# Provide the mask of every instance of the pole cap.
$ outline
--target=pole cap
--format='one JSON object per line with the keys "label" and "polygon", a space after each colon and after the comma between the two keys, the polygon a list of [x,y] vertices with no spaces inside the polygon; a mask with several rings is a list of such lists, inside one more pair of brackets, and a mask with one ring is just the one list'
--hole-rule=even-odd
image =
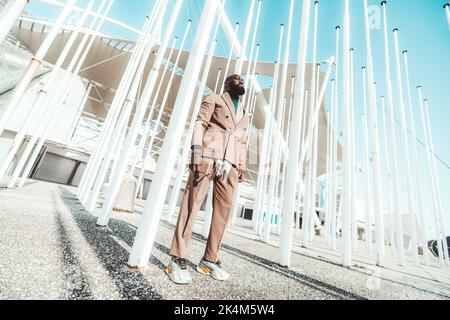
{"label": "pole cap", "polygon": [[444,4],[443,8],[445,9],[450,6],[450,3],[445,3],[447,4]]}
{"label": "pole cap", "polygon": [[335,27],[336,30],[339,30],[340,28],[339,24],[338,26]]}
{"label": "pole cap", "polygon": [[394,32],[398,32],[400,30],[398,28],[394,28],[393,31]]}
{"label": "pole cap", "polygon": [[381,2],[381,6],[388,4],[386,3],[388,2],[384,0],[382,1]]}
{"label": "pole cap", "polygon": [[419,85],[415,88],[420,89],[423,87],[420,85]]}

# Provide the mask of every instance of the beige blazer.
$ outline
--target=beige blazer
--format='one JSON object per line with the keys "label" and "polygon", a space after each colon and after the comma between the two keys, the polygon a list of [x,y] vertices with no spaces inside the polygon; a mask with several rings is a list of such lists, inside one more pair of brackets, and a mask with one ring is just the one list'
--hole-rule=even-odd
{"label": "beige blazer", "polygon": [[205,98],[202,104],[195,126],[192,141],[192,145],[202,146],[202,153],[203,157],[226,160],[233,164],[239,169],[246,170],[248,135],[250,117],[244,110],[244,115],[240,121],[236,121],[236,115],[231,97],[227,92],[221,95],[213,94]]}

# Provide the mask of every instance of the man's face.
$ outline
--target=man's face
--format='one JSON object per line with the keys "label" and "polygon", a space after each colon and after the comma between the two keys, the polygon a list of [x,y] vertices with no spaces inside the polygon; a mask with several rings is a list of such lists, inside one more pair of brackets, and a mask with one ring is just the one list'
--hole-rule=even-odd
{"label": "man's face", "polygon": [[228,78],[228,89],[227,91],[233,96],[240,96],[244,95],[246,91],[244,85],[244,81],[241,76],[237,75],[233,75],[229,80]]}

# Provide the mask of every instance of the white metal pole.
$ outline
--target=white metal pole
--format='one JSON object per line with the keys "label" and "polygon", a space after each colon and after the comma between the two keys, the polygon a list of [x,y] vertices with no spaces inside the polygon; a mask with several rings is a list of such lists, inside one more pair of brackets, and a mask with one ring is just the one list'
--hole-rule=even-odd
{"label": "white metal pole", "polygon": [[382,111],[382,115],[384,136],[385,160],[386,158],[387,175],[389,186],[388,192],[389,204],[390,228],[390,239],[393,243],[392,244],[392,253],[394,257],[397,251],[397,247],[395,235],[395,226],[394,209],[395,211],[394,204],[394,187],[392,169],[392,161],[390,155],[388,145],[389,147],[389,141],[388,124],[386,116],[387,112],[388,113],[386,109],[385,98],[384,96],[381,97]]}
{"label": "white metal pole", "polygon": [[[138,99],[140,87],[146,64],[151,53],[154,41],[157,35],[158,25],[162,23],[162,18],[150,24],[150,27],[146,33],[146,37],[144,42],[143,51],[140,55],[135,73],[129,84],[130,88],[125,89],[128,91],[126,98],[122,103],[124,103],[120,117],[113,131],[111,131],[111,136],[106,137],[106,145],[117,146],[115,147],[105,148],[101,159],[99,163],[99,170],[95,180],[92,180],[92,192],[89,187],[90,192],[86,192],[85,196],[79,200],[86,204],[87,208],[91,210],[95,207],[96,202],[111,162],[113,160],[113,164],[112,168],[116,170],[118,159],[113,158],[115,148],[120,150],[122,147],[123,140],[120,135],[124,127],[128,127],[128,123],[130,119],[131,113],[135,103]],[[163,16],[167,7],[161,7],[160,10],[161,17]],[[111,181],[112,177],[111,173],[110,180]]]}
{"label": "white metal pole", "polygon": [[[253,78],[250,79],[251,69],[253,60],[257,61],[256,57],[254,60],[254,53],[256,42],[256,38],[258,33],[259,25],[261,14],[262,0],[259,0],[258,5],[256,20],[255,24],[255,28],[253,32],[252,40],[251,45],[251,50],[247,67],[246,74],[245,72],[246,77],[246,81],[245,85],[246,89],[254,87],[253,86]],[[246,104],[247,100],[247,94],[244,98],[244,105]]]}
{"label": "white metal pole", "polygon": [[445,266],[445,260],[443,250],[443,245],[446,241],[441,226],[442,226],[442,222],[439,211],[438,198],[439,198],[435,183],[434,168],[433,169],[432,158],[434,155],[431,151],[428,128],[427,123],[427,119],[425,115],[424,102],[422,94],[422,90],[421,86],[417,86],[418,93],[420,106],[420,110],[422,125],[425,137],[425,144],[427,159],[428,168],[431,182],[433,204],[432,209],[434,217],[435,223],[436,240],[438,243],[438,252],[440,263]]}
{"label": "white metal pole", "polygon": [[264,124],[263,133],[259,163],[258,178],[254,205],[253,212],[252,220],[255,233],[257,233],[259,229],[260,219],[261,218],[260,211],[263,206],[262,202],[264,198],[264,194],[265,190],[264,188],[266,177],[266,167],[268,155],[268,150],[270,142],[269,139],[269,135],[272,113],[266,117]]}
{"label": "white metal pole", "polygon": [[370,118],[371,146],[372,144],[373,174],[374,209],[375,215],[375,225],[377,265],[382,267],[384,264],[384,253],[385,249],[384,238],[384,233],[383,210],[382,206],[381,183],[380,156],[380,152],[378,120],[376,95],[374,83],[374,69],[373,65],[371,41],[367,0],[364,0],[365,30],[366,36],[367,58],[368,85]]}
{"label": "white metal pole", "polygon": [[[256,71],[258,63],[259,56],[260,50],[260,44],[257,44],[256,49],[255,57],[253,62],[253,66],[251,70],[250,77],[251,86],[252,92],[256,91],[254,84],[257,78],[258,73],[257,75]],[[253,105],[253,101],[251,100],[257,100],[258,95],[253,95],[255,96],[250,97],[250,103],[247,105]],[[246,96],[244,100],[244,105],[247,98]]]}
{"label": "white metal pole", "polygon": [[[130,173],[133,175],[140,155],[144,155],[141,159],[142,163],[140,167],[137,183],[136,198],[139,193],[139,188],[142,184],[144,180],[145,172],[145,167],[151,155],[153,143],[160,125],[160,121],[156,121],[152,124],[153,120],[154,112],[156,112],[157,102],[164,82],[166,71],[170,70],[169,69],[169,64],[167,63],[160,81],[159,87],[154,95],[154,99],[148,113],[148,117],[146,121],[145,127],[145,131],[142,138],[137,154],[132,166],[131,165]],[[158,118],[162,117],[164,109],[164,104],[160,104],[160,109],[158,113]],[[174,41],[169,54],[169,63],[172,57],[176,42]],[[166,89],[167,88],[171,88],[171,85],[167,85]],[[181,52],[179,50],[179,55]],[[149,138],[151,139],[149,142]],[[171,91],[167,90],[169,92]]]}
{"label": "white metal pole", "polygon": [[426,266],[430,265],[430,259],[427,241],[427,221],[426,221],[424,211],[422,186],[420,174],[421,170],[420,169],[419,163],[417,135],[416,124],[414,116],[411,88],[411,84],[409,70],[407,51],[405,50],[403,53],[404,63],[405,69],[406,83],[408,102],[413,141],[412,142],[413,151],[414,159],[413,157],[415,171],[416,181],[416,193],[417,209],[419,213],[419,217],[421,222],[421,229],[420,239],[422,243],[423,249],[423,254]]}
{"label": "white metal pole", "polygon": [[[320,64],[317,65],[317,81],[316,86],[318,93],[316,96],[316,103],[315,101],[316,108],[312,113],[312,117],[310,121],[311,125],[311,129],[308,133],[307,142],[310,147],[309,157],[310,156],[309,162],[311,167],[309,179],[310,193],[309,197],[310,201],[309,206],[305,206],[312,214],[308,217],[309,221],[309,237],[306,242],[308,245],[312,240],[312,232],[314,225],[318,225],[320,221],[316,214],[315,207],[315,195],[317,188],[316,182],[317,166],[318,137],[319,129],[319,113],[324,100],[325,94],[334,64],[334,57],[329,58],[326,62],[328,66],[324,79],[323,84],[319,92]],[[299,163],[303,163],[303,159],[302,161]]]}
{"label": "white metal pole", "polygon": [[[313,133],[315,129],[314,114],[314,110],[316,109],[317,97],[317,79],[321,76],[317,72],[316,64],[317,60],[317,44],[318,22],[318,1],[314,1],[314,11],[313,34],[312,72],[310,88],[310,98],[311,110],[309,124],[309,131]],[[311,203],[312,199],[311,190],[311,168],[313,152],[312,147],[313,136],[311,135],[306,141],[309,148],[309,155],[308,168],[308,172],[305,187],[305,198],[304,200],[305,204],[303,212],[303,226],[302,230],[303,246],[307,247],[309,245],[310,233],[310,223],[312,206]]]}
{"label": "white metal pole", "polygon": [[400,183],[398,173],[398,157],[396,139],[395,121],[393,111],[393,100],[392,85],[390,64],[389,43],[388,41],[387,24],[386,1],[382,1],[384,21],[385,70],[386,79],[387,101],[387,110],[389,114],[390,148],[390,155],[392,158],[391,167],[394,190],[394,215],[396,243],[398,254],[399,263],[402,267],[405,264],[403,230],[400,202]]}
{"label": "white metal pole", "polygon": [[344,133],[343,156],[344,170],[343,193],[342,226],[342,264],[346,267],[351,267],[352,263],[351,240],[351,212],[352,204],[351,183],[352,181],[351,176],[352,172],[351,161],[352,157],[351,136],[351,116],[350,73],[350,25],[349,0],[344,0],[344,20],[343,29],[344,33],[343,44],[343,90],[344,97],[343,101],[344,115]]}
{"label": "white metal pole", "polygon": [[94,4],[94,0],[91,0],[88,5],[85,11],[68,40],[56,62],[54,68],[46,79],[43,87],[39,92],[37,97],[33,103],[20,128],[14,139],[13,145],[12,145],[6,158],[2,162],[0,169],[0,181],[3,179],[13,159],[20,147],[30,127],[34,120],[40,125],[48,112],[48,106],[45,106],[43,116],[37,118],[37,122],[35,116],[41,112],[41,107],[48,94],[48,90],[55,80],[61,68],[76,40],[81,29],[82,25],[88,16],[88,14]]}
{"label": "white metal pole", "polygon": [[435,220],[438,245],[438,251],[440,263],[444,265],[448,262],[447,255],[445,252],[447,248],[447,242],[445,234],[445,230],[441,208],[440,203],[441,201],[438,182],[437,181],[437,173],[433,161],[435,156],[432,138],[431,127],[429,120],[429,117],[427,105],[427,100],[423,100],[421,87],[419,85],[418,89],[421,106],[421,113],[422,123],[425,134],[426,151],[432,186],[433,204],[433,209]]}
{"label": "white metal pole", "polygon": [[437,206],[439,214],[439,218],[441,223],[442,237],[442,248],[443,246],[445,264],[447,265],[450,263],[448,246],[447,241],[447,237],[446,233],[443,208],[442,203],[442,198],[440,188],[438,171],[437,170],[436,157],[432,135],[430,114],[429,113],[428,99],[424,99],[424,109],[426,120],[427,129],[430,148],[429,152],[432,159],[432,163],[434,172],[434,178],[435,188],[437,195]]}
{"label": "white metal pole", "polygon": [[335,92],[335,79],[331,79],[331,105],[330,112],[328,117],[327,126],[327,165],[326,188],[327,192],[326,192],[325,217],[325,239],[330,245],[330,229],[331,225],[330,223],[331,213],[331,209],[332,187],[331,189],[332,181],[332,171],[333,139],[333,125],[335,113],[335,101],[334,97],[336,93]]}
{"label": "white metal pole", "polygon": [[340,53],[340,27],[336,25],[336,58],[335,81],[335,94],[332,98],[334,101],[334,113],[333,134],[334,138],[333,141],[333,145],[332,174],[332,181],[331,212],[331,226],[330,231],[331,235],[331,239],[330,243],[332,250],[336,251],[336,234],[337,199],[337,175],[338,163],[339,131],[339,108],[340,104],[339,83],[340,85],[339,77],[340,59],[339,61]]}
{"label": "white metal pole", "polygon": [[12,116],[14,111],[17,107],[33,78],[36,72],[42,63],[47,53],[54,41],[67,17],[71,12],[77,0],[69,0],[66,4],[60,15],[58,17],[53,27],[41,45],[37,52],[31,60],[29,65],[26,70],[23,77],[20,82],[16,87],[11,98],[6,106],[0,119],[0,136],[2,135],[6,127]]}
{"label": "white metal pole", "polygon": [[[167,62],[160,77],[161,80],[159,85],[154,96],[153,102],[148,113],[148,117],[145,124],[145,129],[140,142],[132,167],[130,171],[132,175],[133,174],[137,165],[137,163],[140,159],[139,158],[142,154],[147,143],[148,137],[151,132],[151,126],[153,118],[153,114],[155,110],[156,106],[162,87],[165,82],[165,76],[169,69],[169,64],[172,60],[172,56],[179,36],[175,36],[172,43]],[[159,125],[155,125],[154,131],[157,131]],[[141,167],[141,171],[145,163],[145,161]],[[166,86],[169,88],[171,86]],[[140,185],[140,183],[137,184]]]}
{"label": "white metal pole", "polygon": [[[224,81],[222,81],[221,88],[219,94],[223,93],[224,91],[225,81],[228,76],[229,76],[228,74],[230,67],[231,62],[233,55],[233,48],[234,44],[232,43],[229,45],[231,46],[229,54],[225,71],[223,75],[224,77],[223,76]],[[236,23],[234,31],[236,38],[239,30],[239,23]],[[240,55],[244,55],[244,52],[243,54]]]}
{"label": "white metal pole", "polygon": [[[279,218],[281,214],[279,210],[280,205],[278,204],[279,198],[279,189],[281,181],[282,170],[281,163],[282,150],[283,144],[281,143],[283,139],[283,126],[276,130],[276,136],[275,138],[278,144],[276,147],[278,149],[278,159],[277,164],[278,168],[275,174],[275,187],[273,195],[272,199],[271,209],[270,211],[274,213],[270,234],[275,232],[276,224],[277,215]],[[282,108],[280,112],[281,117],[279,120],[281,123],[284,119],[284,116],[286,107],[286,103],[284,100]]]}
{"label": "white metal pole", "polygon": [[[314,127],[315,125],[314,135],[312,138],[312,146],[311,151],[312,155],[311,172],[311,186],[310,184],[311,192],[311,204],[309,222],[309,235],[308,244],[312,243],[314,233],[314,229],[316,226],[317,215],[316,212],[316,204],[317,182],[318,155],[319,139],[319,115],[314,120]],[[318,92],[315,97],[316,100],[315,105],[319,108],[319,93],[320,67],[320,63],[317,66],[317,78],[316,91]],[[326,83],[324,85],[328,83],[328,79],[326,79]]]}
{"label": "white metal pole", "polygon": [[[81,192],[80,200],[84,203],[86,202],[92,187],[95,183],[97,174],[108,151],[112,151],[108,147],[111,141],[116,141],[117,137],[116,132],[113,131],[116,126],[119,117],[123,109],[123,105],[130,90],[131,85],[139,66],[148,43],[153,43],[153,39],[156,37],[155,32],[162,20],[168,4],[164,5],[164,1],[158,1],[153,8],[151,17],[147,19],[140,37],[137,43],[128,65],[115,96],[111,107],[108,113],[102,133],[96,149],[89,163],[85,173],[86,181],[82,186],[83,188]],[[132,101],[135,97],[135,95],[130,94]],[[136,77],[136,81],[140,81],[140,77]],[[114,135],[114,139],[110,138]]]}
{"label": "white metal pole", "polygon": [[[312,81],[314,82],[311,87],[314,92],[311,96],[311,102],[309,120],[309,127],[308,134],[306,138],[306,146],[308,153],[304,161],[307,165],[307,170],[305,180],[305,185],[303,221],[302,236],[303,234],[303,247],[308,248],[311,241],[313,210],[315,204],[313,204],[313,194],[314,158],[314,141],[317,127],[317,123],[315,115],[315,111],[318,103],[317,99],[320,74],[319,70],[320,64],[316,63],[314,68]],[[300,164],[304,162],[301,160]]]}
{"label": "white metal pole", "polygon": [[373,200],[371,184],[371,170],[369,144],[369,132],[367,112],[367,86],[366,67],[362,67],[363,79],[363,106],[362,121],[364,137],[364,151],[365,149],[364,158],[365,175],[366,191],[367,195],[366,195],[365,224],[365,243],[369,253],[373,252],[372,226],[373,204]]}
{"label": "white metal pole", "polygon": [[[56,94],[47,107],[49,115],[47,119],[42,119],[41,127],[36,130],[26,149],[23,153],[19,162],[15,170],[12,178],[8,187],[13,188],[23,169],[34,145],[38,138],[39,141],[31,156],[19,182],[18,187],[21,188],[24,184],[31,171],[34,164],[47,138],[47,136],[54,120],[58,113],[57,110],[58,104],[64,101],[58,98],[64,99],[69,89],[71,88],[73,80],[78,73],[87,55],[86,54],[78,61],[84,47],[89,37],[88,31],[84,36],[66,71],[64,72],[64,76],[56,92],[64,92],[60,95]],[[98,17],[103,10],[106,0],[104,0],[100,6],[97,14],[89,27],[89,31],[94,27]],[[99,24],[96,33],[99,30],[113,2],[114,1],[110,1],[110,5],[106,9],[105,14]],[[81,105],[84,106],[89,94],[90,88],[92,88],[91,82]],[[86,51],[90,50],[91,46],[87,46]],[[87,15],[89,10],[85,11]],[[76,66],[77,60],[79,64]],[[95,33],[93,37],[95,38]]]}
{"label": "white metal pole", "polygon": [[[244,36],[242,44],[242,52],[245,54],[247,50],[248,42],[250,34],[250,30],[252,26],[253,19],[254,13],[254,9],[256,2],[256,0],[251,0],[250,7],[246,23],[246,27],[245,29]],[[241,74],[243,67],[244,59],[240,58],[237,64],[235,72],[237,74]],[[243,56],[243,54],[240,55]]]}
{"label": "white metal pole", "polygon": [[207,0],[204,6],[197,33],[193,42],[193,47],[186,68],[184,77],[181,83],[178,96],[173,109],[173,113],[155,172],[154,179],[149,191],[146,204],[132,249],[128,265],[132,267],[143,267],[147,264],[150,257],[153,245],[160,219],[166,194],[171,180],[171,174],[176,158],[176,154],[180,146],[180,142],[184,131],[185,124],[189,111],[186,105],[190,105],[193,96],[196,83],[201,67],[201,62],[207,48],[207,44],[216,13],[219,3],[213,0]]}
{"label": "white metal pole", "polygon": [[[260,218],[258,218],[257,234],[261,236],[263,235],[263,229],[268,220],[264,221],[264,213],[266,216],[268,215],[266,206],[267,198],[267,188],[270,176],[271,164],[271,150],[268,144],[266,151],[266,155],[262,177],[263,178],[262,182],[260,198],[257,202],[257,213]],[[267,129],[268,133],[267,139],[269,144],[273,143],[273,133],[272,129],[274,118],[274,113],[273,108],[270,108],[269,121]],[[270,99],[269,106],[273,106],[274,97],[276,93],[276,88],[274,84],[271,89]],[[274,79],[278,79],[278,67],[277,62],[275,62],[276,66],[275,67]]]}
{"label": "white metal pole", "polygon": [[294,95],[295,83],[295,75],[291,79],[292,83],[291,90],[289,94],[289,107],[287,116],[285,121],[286,125],[282,132],[286,131],[286,139],[285,144],[284,151],[282,175],[281,192],[279,203],[280,220],[278,229],[278,233],[281,234],[281,224],[283,209],[283,202],[285,191],[286,174],[287,166],[287,162],[289,155],[288,144],[288,140],[290,132],[290,127],[289,125],[291,121],[292,109]]}
{"label": "white metal pole", "polygon": [[115,126],[125,99],[139,62],[143,53],[145,39],[149,30],[153,30],[157,17],[162,16],[160,13],[164,9],[162,0],[158,0],[153,7],[150,17],[147,16],[142,30],[136,43],[115,95],[111,106],[104,123],[102,131],[96,146],[89,161],[79,187],[77,194],[79,199],[85,199],[90,190],[98,171],[105,153],[105,149],[109,144],[107,142],[110,137]]}
{"label": "white metal pole", "polygon": [[351,112],[352,121],[351,125],[352,135],[352,249],[354,252],[357,250],[358,230],[356,218],[356,133],[355,120],[356,116],[355,95],[355,84],[354,59],[354,53],[355,51],[352,47],[350,50],[350,85],[352,113]]}
{"label": "white metal pole", "polygon": [[412,241],[411,252],[414,265],[419,263],[418,252],[416,216],[417,216],[416,209],[414,205],[414,197],[412,189],[412,175],[410,155],[411,155],[410,151],[408,135],[408,129],[406,119],[403,88],[403,80],[401,72],[401,68],[400,55],[398,43],[398,29],[394,29],[394,40],[395,56],[397,76],[397,83],[398,95],[402,129],[404,159],[406,166],[406,190],[408,202],[407,203],[408,213],[411,230],[411,243]]}
{"label": "white metal pole", "polygon": [[[134,103],[126,103],[126,104],[122,111],[111,139],[111,146],[107,151],[101,165],[95,181],[90,192],[86,194],[86,198],[80,199],[89,211],[93,211],[97,202],[102,187],[103,187],[108,170],[111,168],[111,174],[109,179],[111,182],[112,174],[117,167],[118,159],[116,156],[120,156],[124,141],[124,136],[127,131],[129,121]],[[135,90],[134,97],[126,99],[130,101],[135,101],[137,94],[137,90]],[[113,166],[110,165],[113,160]]]}
{"label": "white metal pole", "polygon": [[[303,230],[305,221],[304,213],[306,209],[306,184],[308,180],[306,173],[305,178],[303,181],[303,172],[305,165],[306,160],[301,157],[300,156],[299,167],[301,171],[297,175],[302,177],[299,181],[300,187],[299,203],[298,207],[303,208],[302,213],[302,217],[300,217],[300,211],[298,211],[297,220],[296,238],[300,238],[300,223]],[[307,121],[309,114],[313,112],[311,108],[313,104],[309,100],[310,95],[309,90],[305,90],[304,113],[303,111],[302,128],[301,136],[302,152],[306,149],[309,153],[309,148],[307,144],[307,129]],[[309,124],[308,127],[312,127]]]}
{"label": "white metal pole", "polygon": [[[275,134],[275,128],[277,120],[277,115],[279,118],[278,109],[277,99],[278,89],[278,85],[280,77],[279,73],[280,69],[280,63],[282,51],[282,47],[284,34],[284,24],[281,24],[280,29],[279,43],[278,50],[277,60],[275,64],[274,81],[271,94],[269,105],[272,112],[271,117],[271,123],[269,127],[269,141],[273,142]],[[264,185],[263,190],[264,190],[262,204],[263,204],[262,208],[266,208],[266,220],[264,224],[261,222],[258,233],[263,236],[263,241],[268,242],[270,233],[271,225],[271,220],[272,212],[269,212],[270,208],[265,206],[266,202],[269,206],[271,200],[270,197],[273,196],[273,191],[271,195],[271,188],[266,195],[266,185]],[[273,179],[275,179],[275,175],[276,165],[274,157],[275,151],[272,149],[268,149],[269,156],[271,157],[271,161],[269,169],[267,179],[272,184]]]}
{"label": "white metal pole", "polygon": [[102,144],[99,152],[95,152],[93,156],[94,165],[91,170],[86,187],[80,198],[81,203],[88,205],[93,208],[97,199],[99,193],[102,186],[114,152],[116,144],[122,142],[118,141],[120,135],[123,126],[128,126],[128,121],[130,117],[134,101],[135,101],[138,94],[138,89],[141,82],[141,77],[143,73],[145,61],[147,61],[152,47],[152,40],[155,36],[154,29],[158,27],[151,23],[145,30],[145,38],[138,50],[137,56],[127,82],[120,92],[116,93],[116,96],[110,109],[109,113],[115,113],[110,123],[105,123],[106,129],[110,135],[104,135],[104,140],[99,142]]}
{"label": "white metal pole", "polygon": [[[143,120],[153,93],[155,86],[167,48],[172,37],[172,33],[179,15],[183,0],[178,0],[171,14],[169,22],[165,29],[165,35],[152,70],[147,78],[145,87],[143,91],[141,99],[137,106],[133,121],[127,136],[116,171],[112,173],[110,187],[100,215],[97,224],[98,226],[107,226],[116,198],[118,194],[130,160],[132,150],[135,144],[138,134],[138,130]],[[184,44],[187,35],[187,31],[182,43]],[[172,76],[176,71],[174,67]],[[189,21],[188,28],[190,27],[191,21]],[[161,106],[162,110],[165,107]],[[182,47],[179,52],[181,53]]]}
{"label": "white metal pole", "polygon": [[[111,132],[116,124],[127,93],[132,80],[136,71],[137,66],[141,59],[143,52],[145,37],[150,26],[152,23],[148,17],[145,22],[140,36],[136,43],[134,49],[117,90],[106,118],[97,144],[93,152],[86,168],[78,190],[77,195],[80,200],[86,197],[86,196],[91,190],[96,175],[99,169],[102,160],[106,151],[105,149],[108,144],[106,141],[111,136]],[[153,9],[155,11],[159,11],[159,3],[157,3]]]}
{"label": "white metal pole", "polygon": [[214,93],[218,93],[217,90],[219,86],[219,82],[221,78],[222,73],[222,69],[220,68],[219,67],[217,76],[216,81],[216,83],[213,91]]}
{"label": "white metal pole", "polygon": [[444,9],[446,13],[447,20],[449,27],[449,32],[450,30],[450,3],[446,3],[444,6]]}
{"label": "white metal pole", "polygon": [[13,27],[15,23],[29,2],[29,0],[9,0],[6,5],[0,13],[0,22],[1,20],[0,29],[0,44],[5,39],[9,32]]}
{"label": "white metal pole", "polygon": [[185,140],[183,148],[181,157],[180,159],[181,163],[178,169],[177,177],[175,181],[174,188],[169,204],[169,209],[167,221],[170,223],[173,214],[180,194],[182,181],[188,159],[189,154],[190,150],[191,138],[192,132],[193,132],[198,113],[200,109],[208,77],[209,76],[212,63],[213,56],[216,49],[217,43],[217,36],[220,23],[218,20],[216,29],[210,49],[203,74],[196,100],[194,104],[194,108],[190,125]]}
{"label": "white metal pole", "polygon": [[350,75],[351,115],[351,133],[352,156],[352,182],[351,186],[352,198],[351,221],[351,230],[352,234],[351,241],[352,245],[352,249],[355,253],[357,249],[357,233],[356,210],[356,136],[355,125],[356,109],[354,95],[354,50],[352,47],[350,50]]}
{"label": "white metal pole", "polygon": [[[292,28],[294,5],[294,1],[291,0],[288,26],[286,44],[283,61],[283,67],[281,75],[281,84],[278,96],[278,103],[273,101],[278,104],[273,118],[278,117],[274,123],[273,128],[275,132],[275,140],[278,140],[279,133],[282,127],[283,116],[284,114],[284,105],[286,89],[290,51],[291,36]],[[266,223],[266,228],[263,237],[264,242],[268,243],[270,238],[270,217],[274,209],[274,201],[276,201],[277,195],[275,192],[276,188],[279,183],[280,165],[280,148],[276,147],[273,149],[271,175],[270,173],[271,180],[269,185],[268,200],[268,210],[267,210],[269,218]],[[280,45],[282,45],[283,34],[280,35]],[[278,87],[278,79],[276,84]]]}
{"label": "white metal pole", "polygon": [[[292,124],[289,140],[289,158],[287,168],[286,191],[283,208],[283,218],[278,261],[280,265],[290,267],[291,259],[293,224],[293,218],[296,207],[296,200],[298,179],[302,179],[302,175],[298,176],[299,168],[299,156],[301,144],[300,138],[301,134],[301,124],[304,108],[303,104],[305,92],[306,55],[307,51],[311,4],[311,0],[304,0],[302,10],[301,24],[299,32],[299,48],[298,67],[297,71],[293,109]],[[302,166],[300,166],[300,173],[302,173]]]}
{"label": "white metal pole", "polygon": [[[287,142],[286,140],[282,150],[283,154],[282,155],[282,160],[281,160],[283,164],[280,175],[281,182],[278,187],[277,195],[279,195],[277,203],[279,215],[278,225],[277,232],[279,236],[281,232],[282,207],[283,203],[282,202],[284,197],[285,187],[286,170],[288,153],[287,146]],[[292,94],[293,88],[291,91],[291,95],[289,99],[290,101],[288,106],[287,100],[286,98],[285,104],[288,109],[288,113],[283,113],[288,116],[283,121],[283,129],[280,131],[283,137],[286,128],[285,124],[287,120],[287,125],[289,124],[290,120],[292,101]],[[294,79],[291,80],[293,81],[292,86],[296,85]],[[288,128],[286,138],[289,134],[289,129]]]}
{"label": "white metal pole", "polygon": [[171,73],[167,88],[162,101],[160,110],[156,120],[155,125],[152,132],[150,133],[151,135],[150,141],[148,145],[148,151],[151,151],[157,134],[157,129],[160,125],[162,116],[168,100],[175,77],[176,73],[176,69],[178,66],[180,61],[181,55],[183,51],[192,22],[190,19],[186,28],[185,33],[183,37],[175,63]]}
{"label": "white metal pole", "polygon": [[269,134],[270,119],[266,118],[262,140],[261,154],[259,166],[257,186],[253,212],[252,219],[254,230],[256,234],[260,235],[261,226],[264,222],[262,211],[264,210],[264,206],[265,204],[261,201],[265,201],[265,197],[267,178],[268,173],[266,167],[269,161],[268,147],[270,143],[268,138]]}

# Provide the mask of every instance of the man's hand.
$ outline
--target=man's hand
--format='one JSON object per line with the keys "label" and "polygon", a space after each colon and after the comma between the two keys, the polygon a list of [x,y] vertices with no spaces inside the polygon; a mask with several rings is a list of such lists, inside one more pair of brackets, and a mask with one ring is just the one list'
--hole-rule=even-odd
{"label": "man's hand", "polygon": [[198,179],[200,174],[199,169],[199,165],[197,164],[193,164],[192,166],[192,170],[194,174],[194,179]]}
{"label": "man's hand", "polygon": [[246,171],[241,169],[239,169],[238,174],[238,182],[241,183],[245,181],[246,177]]}
{"label": "man's hand", "polygon": [[199,170],[202,156],[202,147],[197,145],[194,145],[190,148],[192,149],[191,160],[191,165],[190,167],[194,174],[194,178],[197,179],[198,179],[199,174]]}

